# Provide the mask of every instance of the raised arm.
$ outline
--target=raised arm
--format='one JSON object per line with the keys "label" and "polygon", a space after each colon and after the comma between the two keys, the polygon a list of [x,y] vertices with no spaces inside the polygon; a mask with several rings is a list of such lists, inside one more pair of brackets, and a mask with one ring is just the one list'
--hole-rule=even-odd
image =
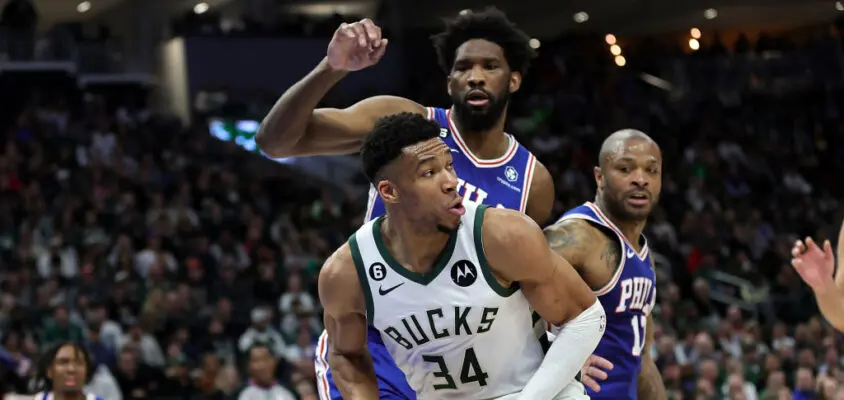
{"label": "raised arm", "polygon": [[347,244],[339,249],[327,260],[320,273],[318,283],[319,296],[324,309],[324,319],[329,345],[328,360],[336,385],[345,399],[354,400],[376,400],[379,396],[376,378],[372,360],[366,344],[367,330],[367,323],[364,298],[350,251]]}
{"label": "raised arm", "polygon": [[554,326],[554,332],[557,337],[550,347],[540,367],[523,390],[521,397],[528,399],[548,399],[562,391],[575,377],[583,364],[597,346],[604,332],[605,318],[603,309],[588,286],[567,261],[550,250],[538,225],[526,216],[515,211],[502,209],[486,209],[483,220],[482,235],[485,254],[496,277],[510,284],[518,284],[534,310],[545,320]]}
{"label": "raised arm", "polygon": [[391,96],[377,96],[362,101],[346,109],[314,109],[327,92],[350,72],[366,68],[377,63],[386,51],[387,40],[382,38],[380,28],[368,19],[351,24],[342,24],[334,34],[328,48],[327,57],[319,63],[314,70],[287,90],[278,100],[263,120],[255,139],[264,153],[275,158],[296,156],[346,154],[358,151],[364,137],[372,128],[375,121],[380,117],[401,112],[425,113],[424,107],[407,99]]}
{"label": "raised arm", "polygon": [[798,240],[792,250],[792,263],[802,279],[813,289],[820,311],[830,324],[840,331],[844,331],[844,274],[842,256],[844,249],[844,226],[842,226],[837,244],[838,258],[837,265],[838,269],[836,273],[836,261],[829,241],[825,241],[822,248],[816,244],[812,238],[806,238],[805,241]]}

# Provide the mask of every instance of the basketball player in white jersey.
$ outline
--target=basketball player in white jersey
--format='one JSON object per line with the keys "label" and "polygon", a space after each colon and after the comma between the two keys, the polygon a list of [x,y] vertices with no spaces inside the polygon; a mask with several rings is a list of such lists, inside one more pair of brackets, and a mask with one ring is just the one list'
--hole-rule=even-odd
{"label": "basketball player in white jersey", "polygon": [[[365,139],[361,155],[365,172],[386,204],[386,215],[364,225],[326,261],[319,278],[319,295],[324,308],[330,346],[329,362],[333,372],[352,384],[340,388],[345,399],[376,399],[380,395],[366,343],[368,323],[382,332],[386,347],[419,399],[482,399],[505,398],[535,399],[588,398],[581,383],[574,378],[602,336],[605,315],[595,296],[570,265],[550,250],[539,227],[531,219],[516,211],[463,203],[456,190],[458,181],[453,169],[451,151],[441,138],[439,125],[417,114],[401,113],[379,120],[371,134]],[[552,324],[557,338],[544,357],[533,329],[531,308]]]}
{"label": "basketball player in white jersey", "polygon": [[39,364],[36,379],[42,382],[43,391],[36,394],[33,400],[103,400],[91,393],[85,393],[84,388],[85,384],[89,382],[93,373],[91,359],[83,347],[76,343],[68,342],[57,344],[45,353]]}
{"label": "basketball player in white jersey", "polygon": [[798,240],[792,250],[792,264],[801,277],[812,289],[815,295],[820,311],[830,324],[840,331],[844,331],[844,273],[841,272],[844,265],[841,258],[844,253],[844,224],[839,234],[837,246],[838,261],[837,266],[838,273],[836,274],[836,263],[831,244],[828,240],[824,241],[822,250],[811,238],[807,237],[804,241]]}

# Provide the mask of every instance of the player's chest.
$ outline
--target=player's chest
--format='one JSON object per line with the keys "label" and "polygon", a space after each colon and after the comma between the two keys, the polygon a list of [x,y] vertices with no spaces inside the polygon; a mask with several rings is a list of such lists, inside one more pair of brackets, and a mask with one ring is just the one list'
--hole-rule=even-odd
{"label": "player's chest", "polygon": [[654,303],[656,294],[655,278],[652,270],[642,271],[632,271],[626,270],[631,266],[625,266],[625,270],[620,277],[614,289],[601,299],[605,306],[608,312],[613,312],[617,314],[633,314],[648,315]]}
{"label": "player's chest", "polygon": [[455,167],[458,177],[458,194],[462,196],[465,202],[470,202],[492,206],[520,210],[524,191],[524,180],[522,171],[518,170],[514,166],[508,165],[497,168],[480,169],[466,162],[461,164],[455,159]]}

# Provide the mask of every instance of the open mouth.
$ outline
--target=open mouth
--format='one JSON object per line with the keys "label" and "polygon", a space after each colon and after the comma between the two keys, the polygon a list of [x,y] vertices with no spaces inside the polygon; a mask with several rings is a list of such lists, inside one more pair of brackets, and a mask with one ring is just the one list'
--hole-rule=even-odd
{"label": "open mouth", "polygon": [[457,198],[457,200],[449,207],[449,211],[459,216],[461,216],[465,214],[465,208],[462,203],[462,198]]}
{"label": "open mouth", "polygon": [[645,192],[634,192],[628,196],[627,200],[630,204],[638,207],[647,205],[649,202],[649,195]]}
{"label": "open mouth", "polygon": [[484,91],[480,90],[473,90],[466,94],[466,100],[468,104],[478,107],[487,105],[489,102],[489,96]]}

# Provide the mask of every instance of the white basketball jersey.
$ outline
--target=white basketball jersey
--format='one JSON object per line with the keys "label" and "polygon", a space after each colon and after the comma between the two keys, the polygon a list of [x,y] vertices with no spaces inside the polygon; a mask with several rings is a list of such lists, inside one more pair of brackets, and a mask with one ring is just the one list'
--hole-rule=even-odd
{"label": "white basketball jersey", "polygon": [[458,230],[452,234],[438,260],[429,273],[419,274],[402,267],[389,253],[381,235],[382,217],[365,224],[352,237],[349,242],[365,296],[369,322],[380,331],[387,349],[420,399],[491,399],[521,391],[542,362],[543,352],[533,331],[532,314],[527,300],[517,286],[503,288],[493,275],[485,259],[481,238],[481,227],[486,206],[465,202],[465,214]]}

